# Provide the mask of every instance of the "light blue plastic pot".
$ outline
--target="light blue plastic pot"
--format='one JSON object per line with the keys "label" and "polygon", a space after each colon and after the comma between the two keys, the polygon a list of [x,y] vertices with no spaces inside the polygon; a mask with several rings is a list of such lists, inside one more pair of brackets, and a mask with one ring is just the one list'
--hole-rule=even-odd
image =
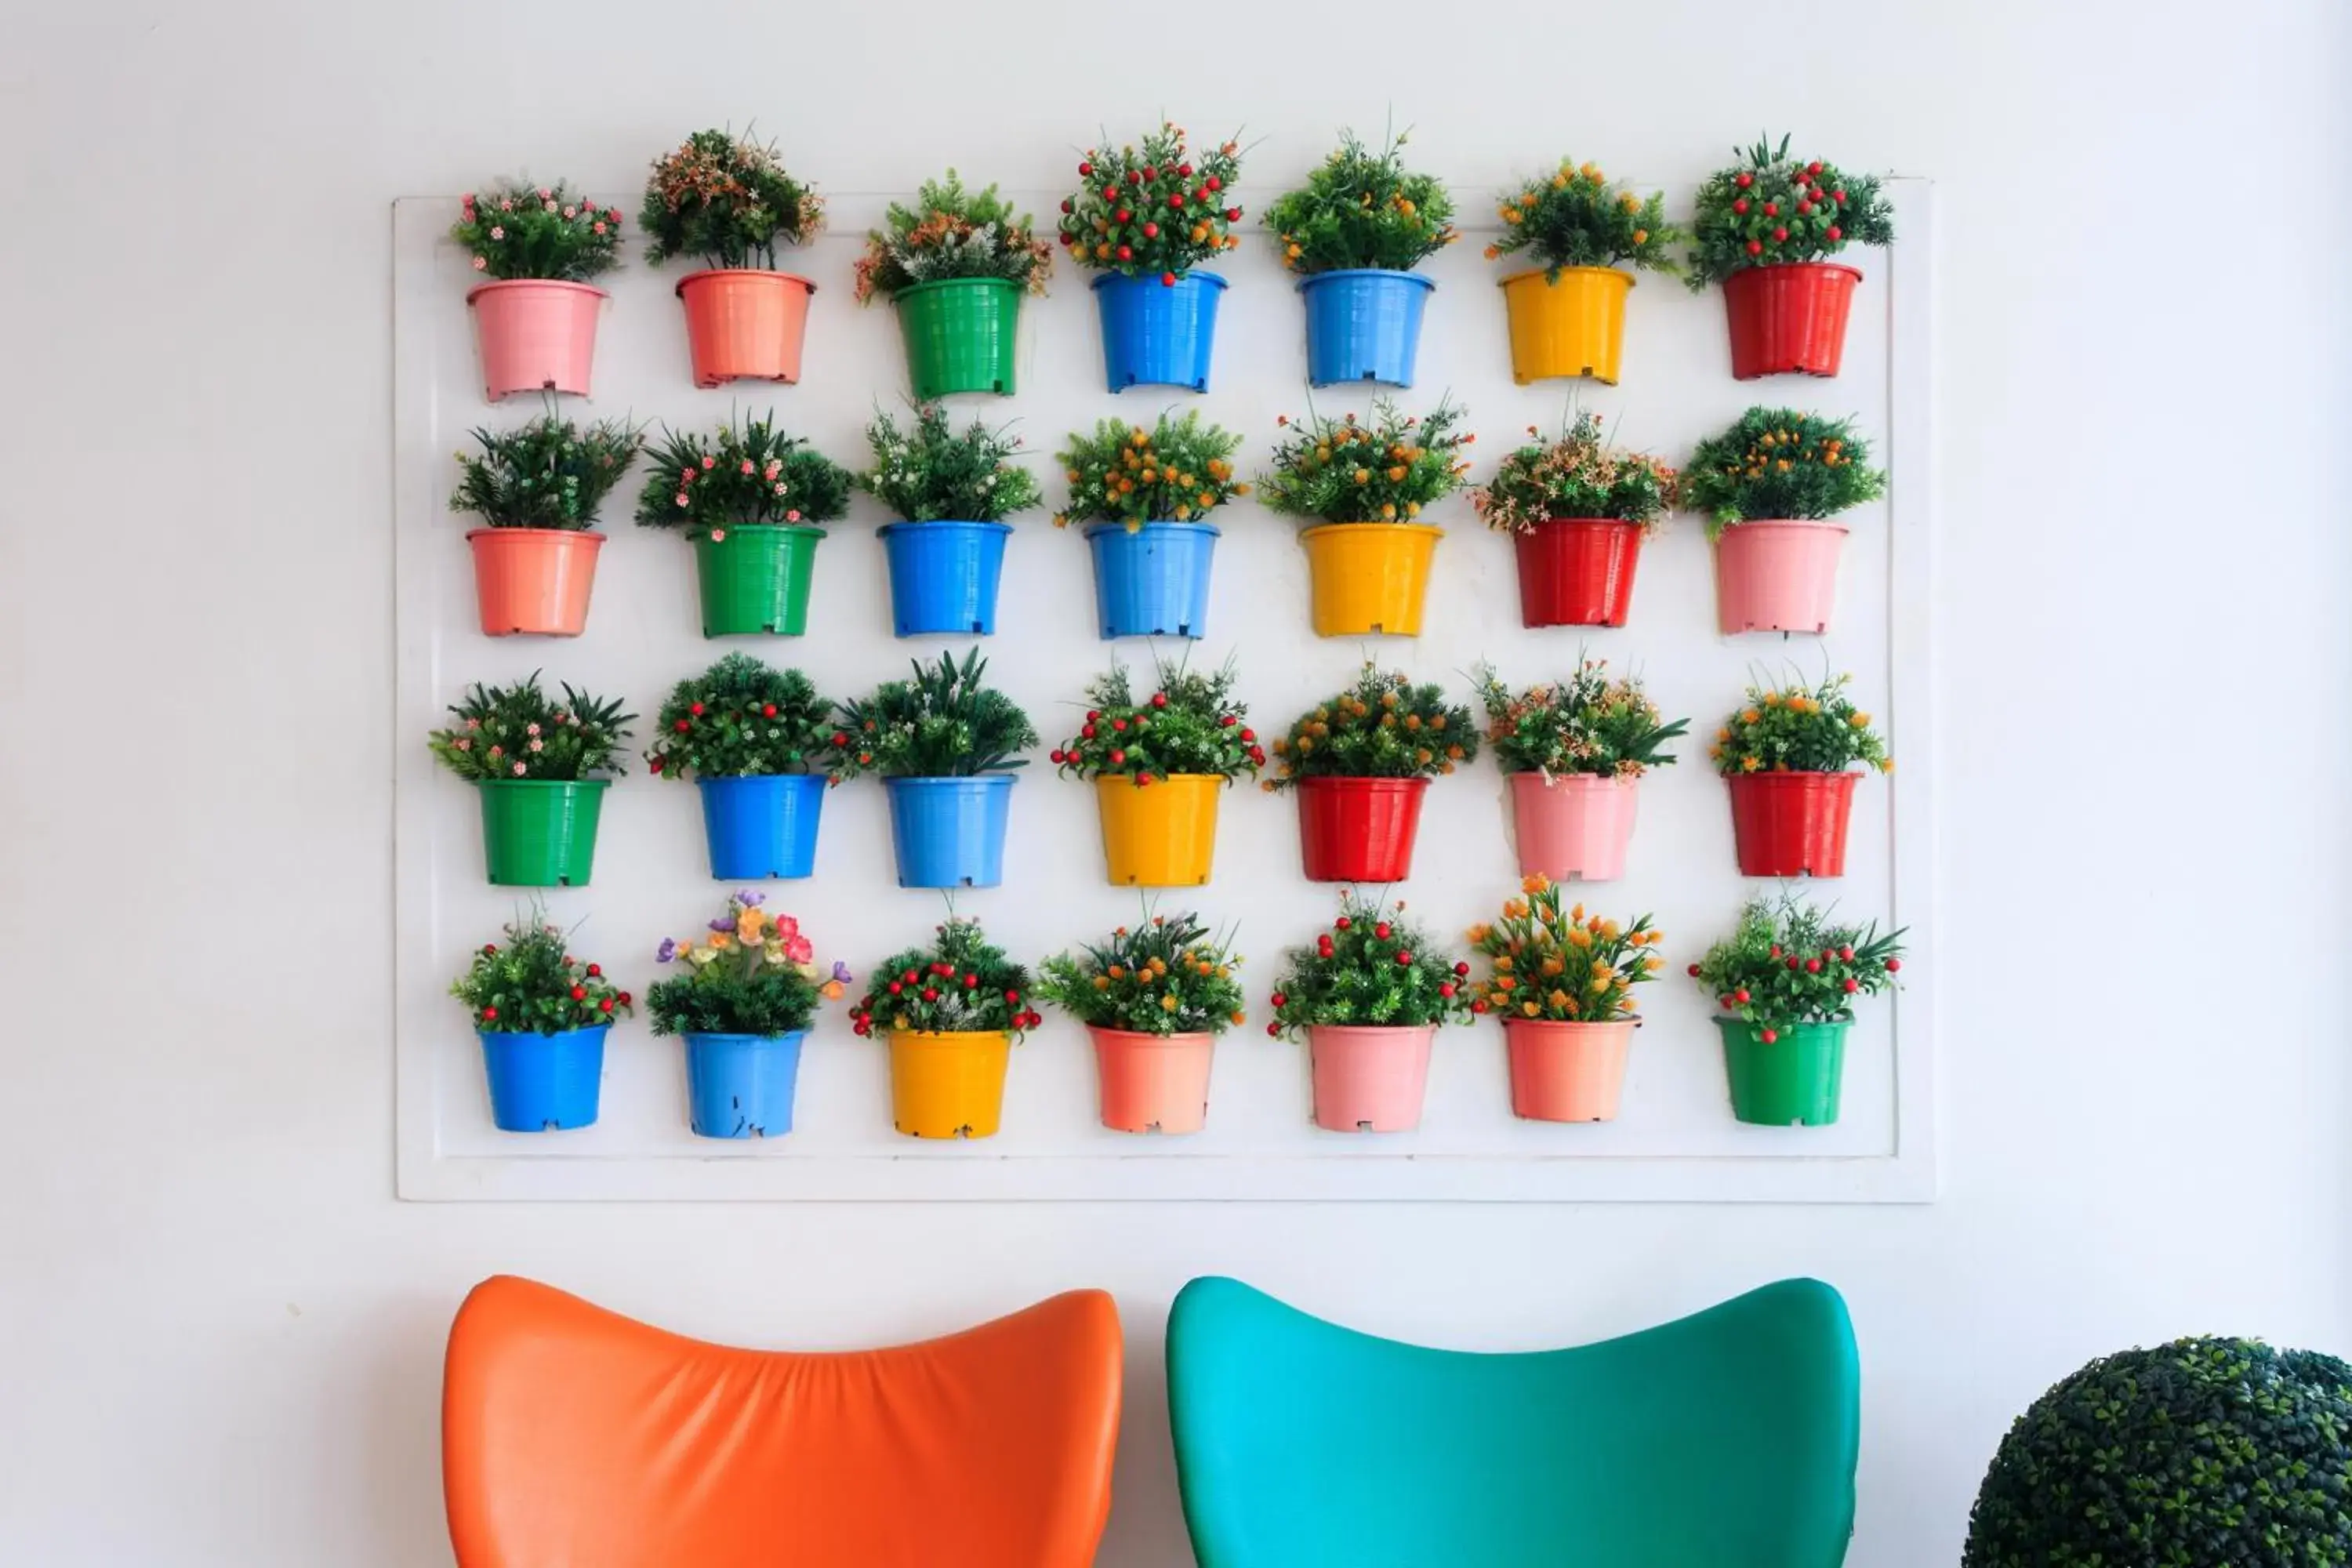
{"label": "light blue plastic pot", "polygon": [[877,531],[885,547],[891,587],[894,635],[902,637],[924,635],[992,635],[1004,552],[1011,528],[1003,521],[898,521]]}
{"label": "light blue plastic pot", "polygon": [[1425,304],[1434,283],[1418,273],[1384,269],[1339,269],[1306,278],[1297,286],[1305,304],[1308,379],[1314,386],[1370,383],[1412,386]]}
{"label": "light blue plastic pot", "polygon": [[609,1025],[599,1025],[554,1034],[484,1032],[478,1036],[484,1052],[494,1124],[501,1131],[528,1133],[590,1126],[597,1119],[604,1046]]}
{"label": "light blue plastic pot", "polygon": [[1101,321],[1107,383],[1114,394],[1136,385],[1173,385],[1204,393],[1209,382],[1218,303],[1227,283],[1218,275],[1196,270],[1184,274],[1171,286],[1156,276],[1131,278],[1116,272],[1100,275],[1092,283]]}
{"label": "light blue plastic pot", "polygon": [[1011,795],[1015,778],[1008,773],[966,777],[886,778],[898,881],[902,888],[948,889],[1000,885]]}
{"label": "light blue plastic pot", "polygon": [[823,774],[698,777],[712,878],[725,881],[807,878],[814,874],[816,841],[827,781]]}
{"label": "light blue plastic pot", "polygon": [[805,1030],[774,1036],[694,1033],[683,1035],[688,1085],[690,1126],[697,1136],[721,1139],[782,1136],[793,1130],[797,1073]]}
{"label": "light blue plastic pot", "polygon": [[1085,531],[1092,553],[1102,638],[1166,636],[1196,638],[1204,636],[1213,552],[1220,530],[1201,522],[1148,521],[1133,533],[1118,522],[1091,524]]}

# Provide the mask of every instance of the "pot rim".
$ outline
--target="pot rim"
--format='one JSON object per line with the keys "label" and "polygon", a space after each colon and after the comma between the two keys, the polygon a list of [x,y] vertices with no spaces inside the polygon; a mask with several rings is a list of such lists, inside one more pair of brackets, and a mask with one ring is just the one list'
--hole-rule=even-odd
{"label": "pot rim", "polygon": [[1339,279],[1371,277],[1402,279],[1421,284],[1426,291],[1434,292],[1435,281],[1417,270],[1370,268],[1332,268],[1301,278],[1295,288],[1302,293],[1317,284]]}
{"label": "pot rim", "polygon": [[[1098,290],[1118,280],[1132,284],[1149,283],[1156,287],[1173,287],[1161,284],[1159,279],[1126,274],[1114,269],[1101,272],[1088,283],[1089,290]],[[1185,270],[1178,275],[1178,285],[1195,279],[1214,285],[1217,289],[1223,290],[1230,287],[1228,280],[1217,273],[1196,268]]]}
{"label": "pot rim", "polygon": [[682,1031],[678,1037],[687,1041],[751,1041],[775,1043],[804,1041],[810,1028],[765,1035],[716,1031]]}
{"label": "pot rim", "polygon": [[673,289],[681,298],[688,285],[715,277],[772,278],[799,285],[812,296],[819,287],[814,281],[802,275],[774,269],[746,268],[705,268],[681,277]]}
{"label": "pot rim", "polygon": [[1859,1020],[1851,1017],[1840,1020],[1809,1020],[1798,1022],[1770,1023],[1754,1023],[1728,1016],[1712,1015],[1710,1020],[1719,1027],[1725,1026],[1737,1026],[1752,1029],[1770,1027],[1780,1032],[1799,1029],[1846,1029]]}
{"label": "pot rim", "polygon": [[[1186,773],[1155,775],[1155,785],[1181,783],[1209,784],[1222,785],[1234,782],[1233,776],[1213,773]],[[1100,773],[1091,782],[1097,785],[1132,784],[1132,774]]]}
{"label": "pot rim", "polygon": [[887,789],[903,786],[957,786],[1011,787],[1018,782],[1018,775],[1009,770],[971,774],[948,775],[885,775],[881,781]]}
{"label": "pot rim", "polygon": [[563,780],[526,778],[486,779],[472,781],[478,788],[527,789],[530,790],[584,788],[605,789],[614,782],[609,778]]}
{"label": "pot rim", "polygon": [[1514,1028],[1536,1028],[1541,1030],[1630,1030],[1638,1028],[1646,1021],[1638,1016],[1625,1018],[1594,1021],[1554,1020],[1521,1017],[1504,1017],[1499,1020],[1507,1030]]}
{"label": "pot rim", "polygon": [[476,1030],[478,1038],[486,1041],[492,1039],[531,1039],[560,1040],[583,1035],[608,1032],[614,1026],[610,1021],[576,1026],[571,1029],[551,1032],[532,1030],[518,1031]]}
{"label": "pot rim", "polygon": [[1777,271],[1843,271],[1848,273],[1858,282],[1865,276],[1858,268],[1847,263],[1825,260],[1796,262],[1763,263],[1738,267],[1724,279],[1726,286],[1733,279],[1747,274]]}
{"label": "pot rim", "polygon": [[1303,790],[1310,785],[1328,784],[1351,784],[1378,787],[1377,792],[1414,786],[1425,789],[1432,781],[1426,776],[1398,777],[1342,774],[1310,774],[1291,781],[1293,786]]}
{"label": "pot rim", "polygon": [[[1623,279],[1629,290],[1639,282],[1633,270],[1614,266],[1564,266],[1556,270],[1562,276],[1604,274]],[[1497,280],[1497,286],[1507,289],[1511,285],[1531,278],[1546,279],[1547,287],[1553,286],[1550,278],[1551,268],[1536,268],[1506,275]]]}
{"label": "pot rim", "polygon": [[894,1045],[903,1041],[926,1044],[946,1042],[961,1045],[993,1041],[1011,1043],[1011,1030],[935,1031],[910,1029],[884,1031],[887,1043]]}
{"label": "pot rim", "polygon": [[1114,521],[1100,521],[1084,525],[1081,531],[1081,536],[1090,540],[1106,531],[1116,531],[1124,533],[1139,533],[1147,529],[1163,529],[1171,531],[1205,532],[1213,537],[1221,537],[1223,531],[1216,525],[1201,521],[1156,519],[1144,521],[1130,531],[1124,522]]}
{"label": "pot rim", "polygon": [[816,780],[829,783],[829,776],[822,773],[805,772],[794,773],[763,773],[705,774],[698,771],[693,781],[697,785],[772,780],[783,781]]}
{"label": "pot rim", "polygon": [[1088,1024],[1085,1026],[1090,1035],[1099,1040],[1107,1037],[1120,1042],[1143,1042],[1156,1046],[1206,1044],[1213,1046],[1217,1037],[1213,1031],[1181,1031],[1165,1035]]}
{"label": "pot rim", "polygon": [[486,280],[470,288],[466,297],[467,302],[471,305],[478,297],[487,292],[522,287],[578,290],[595,295],[599,300],[610,300],[609,292],[592,284],[578,280],[551,279],[504,279]]}
{"label": "pot rim", "polygon": [[1404,533],[1420,533],[1442,538],[1447,531],[1430,524],[1410,521],[1369,521],[1349,522],[1321,522],[1307,527],[1300,531],[1299,538],[1304,540],[1341,531],[1358,531],[1370,529],[1388,530]]}
{"label": "pot rim", "polygon": [[599,548],[608,536],[596,529],[566,530],[529,527],[500,527],[486,526],[467,530],[464,537],[469,542],[485,537],[551,537],[558,539],[593,541]]}
{"label": "pot rim", "polygon": [[1719,773],[1727,782],[1742,782],[1766,780],[1822,778],[1860,778],[1865,776],[1868,769],[1849,767],[1836,770],[1814,770],[1780,769]]}
{"label": "pot rim", "polygon": [[1630,788],[1638,787],[1641,775],[1599,774],[1585,773],[1549,773],[1538,769],[1521,769],[1509,772],[1505,776],[1514,782],[1524,779],[1539,781],[1542,787],[1548,789],[1567,785],[1574,787],[1592,787],[1610,786]]}
{"label": "pot rim", "polygon": [[1380,1036],[1383,1037],[1428,1035],[1433,1038],[1440,1025],[1433,1023],[1419,1025],[1328,1025],[1313,1024],[1303,1026],[1311,1037],[1318,1033],[1339,1033]]}
{"label": "pot rim", "polygon": [[984,277],[932,279],[912,284],[891,291],[890,298],[894,305],[909,295],[954,288],[981,288],[990,291],[1003,290],[1023,291],[1025,286],[1006,279]]}
{"label": "pot rim", "polygon": [[[877,536],[894,531],[930,529],[964,529],[992,530],[1007,534],[1013,532],[1013,525],[1001,520],[937,519],[925,520],[897,519],[879,526],[877,531]],[[783,525],[790,527],[811,526],[807,525]]]}
{"label": "pot rim", "polygon": [[1852,532],[1850,527],[1832,519],[1758,518],[1746,519],[1735,523],[1726,524],[1715,542],[1719,544],[1722,539],[1744,528],[1774,527],[1832,531],[1843,534]]}

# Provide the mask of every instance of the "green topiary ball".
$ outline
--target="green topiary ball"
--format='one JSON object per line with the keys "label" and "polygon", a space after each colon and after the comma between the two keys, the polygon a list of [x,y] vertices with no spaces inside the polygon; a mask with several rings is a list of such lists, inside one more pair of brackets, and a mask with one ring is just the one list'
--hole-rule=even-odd
{"label": "green topiary ball", "polygon": [[2045,1393],[2019,1420],[2000,1447],[1973,1509],[1964,1568],[2311,1568],[2352,1561],[2352,1366],[2325,1353],[2273,1351],[2250,1341],[2195,1337],[2096,1360]]}

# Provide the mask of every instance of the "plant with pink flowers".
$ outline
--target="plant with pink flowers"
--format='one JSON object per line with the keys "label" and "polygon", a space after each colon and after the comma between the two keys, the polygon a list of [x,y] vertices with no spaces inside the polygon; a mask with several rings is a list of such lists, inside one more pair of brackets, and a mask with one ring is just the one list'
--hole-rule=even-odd
{"label": "plant with pink flowers", "polygon": [[640,496],[635,520],[641,526],[682,529],[692,538],[724,539],[727,528],[755,525],[819,524],[840,518],[847,510],[853,481],[850,472],[775,426],[772,416],[722,426],[714,437],[665,429],[663,441],[649,453],[650,472]]}
{"label": "plant with pink flowers", "polygon": [[561,180],[548,186],[510,181],[463,197],[461,219],[449,230],[452,238],[470,252],[472,268],[497,280],[540,279],[583,282],[618,265],[622,215],[617,207],[598,207]]}
{"label": "plant with pink flowers", "polygon": [[559,700],[542,692],[537,673],[511,686],[488,689],[477,682],[449,711],[456,722],[432,732],[427,742],[434,754],[462,779],[478,782],[523,778],[544,781],[578,781],[623,772],[629,724],[636,716],[623,711],[619,700],[601,700],[562,685]]}

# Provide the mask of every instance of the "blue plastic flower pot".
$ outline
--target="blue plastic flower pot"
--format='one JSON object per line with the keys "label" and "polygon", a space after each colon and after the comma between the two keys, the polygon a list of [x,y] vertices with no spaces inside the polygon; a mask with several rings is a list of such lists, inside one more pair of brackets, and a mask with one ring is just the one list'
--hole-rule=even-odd
{"label": "blue plastic flower pot", "polygon": [[1092,283],[1100,315],[1108,385],[1114,394],[1139,384],[1175,385],[1203,393],[1208,385],[1219,297],[1227,286],[1223,278],[1193,270],[1169,286],[1157,276],[1132,279],[1116,272],[1100,275]]}
{"label": "blue plastic flower pot", "polygon": [[931,634],[991,635],[993,631],[1004,551],[1011,528],[1003,521],[899,521],[885,525],[877,531],[885,546],[891,587],[894,635],[902,637]]}
{"label": "blue plastic flower pot", "polygon": [[1084,531],[1091,548],[1102,638],[1167,636],[1198,638],[1204,636],[1213,552],[1220,531],[1215,526],[1200,522],[1148,521],[1133,533],[1117,522],[1093,524]]}
{"label": "blue plastic flower pot", "polygon": [[1434,283],[1419,273],[1384,269],[1339,269],[1307,278],[1297,285],[1305,305],[1308,380],[1315,387],[1368,382],[1407,387],[1412,386],[1423,312]]}
{"label": "blue plastic flower pot", "polygon": [[796,1031],[777,1036],[691,1033],[684,1035],[691,1131],[699,1137],[724,1139],[781,1136],[792,1131],[797,1072],[805,1031]]}
{"label": "blue plastic flower pot", "polygon": [[884,780],[888,799],[898,884],[903,888],[994,887],[1001,883],[1009,802],[1015,778],[1008,773],[965,777],[894,777]]}
{"label": "blue plastic flower pot", "polygon": [[597,1118],[604,1045],[609,1025],[598,1025],[555,1034],[485,1032],[478,1035],[484,1051],[494,1123],[501,1131],[528,1132],[580,1128],[593,1124]]}
{"label": "blue plastic flower pot", "polygon": [[701,795],[712,878],[725,881],[807,878],[813,875],[818,829],[827,781],[823,774],[701,777],[696,781]]}

